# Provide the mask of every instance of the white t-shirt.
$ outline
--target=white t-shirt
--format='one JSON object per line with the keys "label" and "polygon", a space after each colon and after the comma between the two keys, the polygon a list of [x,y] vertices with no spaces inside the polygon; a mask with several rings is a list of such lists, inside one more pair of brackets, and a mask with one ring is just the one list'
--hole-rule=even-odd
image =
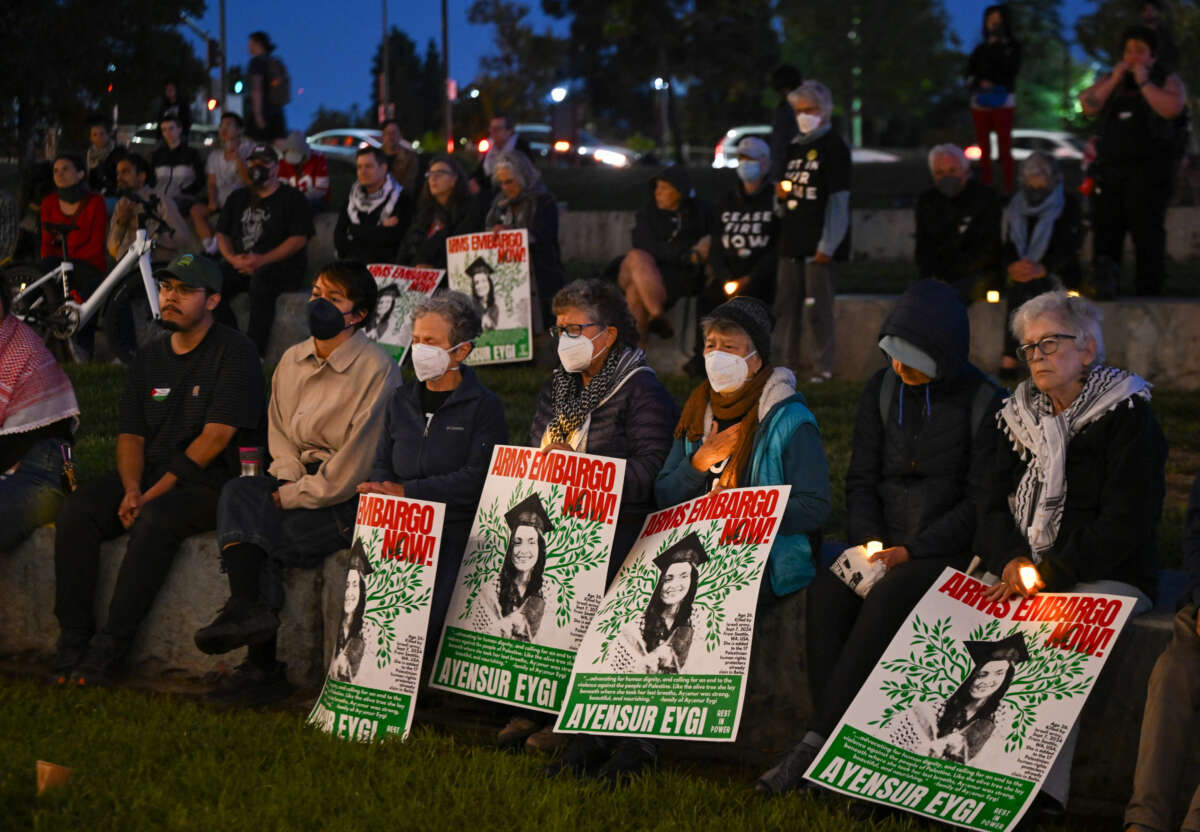
{"label": "white t-shirt", "polygon": [[[225,159],[224,147],[217,147],[209,153],[206,163],[206,175],[215,176],[218,208],[223,207],[229,195],[235,190],[245,184],[239,177],[238,163],[236,159]],[[238,148],[238,153],[244,162],[254,144],[248,139],[243,139]]]}

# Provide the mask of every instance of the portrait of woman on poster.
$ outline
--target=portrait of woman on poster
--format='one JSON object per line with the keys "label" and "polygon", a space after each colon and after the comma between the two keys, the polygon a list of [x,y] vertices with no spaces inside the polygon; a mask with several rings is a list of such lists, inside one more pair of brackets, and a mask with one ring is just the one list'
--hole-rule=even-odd
{"label": "portrait of woman on poster", "polygon": [[368,336],[375,341],[382,341],[394,325],[392,319],[394,311],[399,299],[400,291],[397,285],[389,284],[380,288],[377,296],[374,325]]}
{"label": "portrait of woman on poster", "polygon": [[366,577],[374,571],[367,559],[360,540],[356,539],[352,548],[346,579],[342,622],[339,626],[333,661],[328,675],[339,682],[352,683],[357,675],[364,654],[363,619],[367,594]]}
{"label": "portrait of woman on poster", "polygon": [[538,494],[532,494],[505,513],[505,520],[511,531],[502,567],[496,578],[484,587],[473,609],[473,629],[501,637],[527,642],[545,643],[545,629],[553,630],[554,612],[546,610],[548,605],[543,592],[543,575],[546,563],[546,535],[554,529]]}
{"label": "portrait of woman on poster", "polygon": [[672,674],[682,672],[688,660],[694,637],[693,606],[699,579],[699,569],[708,559],[698,535],[690,533],[653,560],[660,572],[657,584],[642,615],[623,630],[614,659],[617,664],[627,667],[624,672]]}
{"label": "portrait of woman on poster", "polygon": [[493,275],[494,271],[490,264],[480,256],[467,267],[466,274],[471,278],[472,298],[481,316],[483,331],[489,331],[497,328],[499,321],[499,311],[495,301],[495,293]]}
{"label": "portrait of woman on poster", "polygon": [[1006,727],[1012,721],[1012,711],[1002,701],[1015,675],[1016,666],[1029,658],[1024,637],[1018,633],[999,641],[965,641],[964,645],[972,658],[974,669],[947,700],[940,703],[919,703],[903,714],[893,726],[890,739],[893,744],[924,755],[969,764],[987,744],[1000,724]]}

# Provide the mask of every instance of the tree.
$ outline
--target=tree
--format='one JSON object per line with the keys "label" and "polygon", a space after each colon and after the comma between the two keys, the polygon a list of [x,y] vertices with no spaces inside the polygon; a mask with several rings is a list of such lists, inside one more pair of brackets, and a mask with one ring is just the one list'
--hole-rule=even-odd
{"label": "tree", "polygon": [[[440,123],[441,82],[440,77],[440,57],[432,39],[428,44],[424,64],[418,54],[416,45],[407,34],[393,26],[388,35],[388,99],[394,110],[394,116],[406,137],[420,136]],[[366,115],[372,124],[378,123],[375,115],[378,111],[380,90],[378,80],[382,72],[382,45],[376,47],[371,66],[371,112]],[[435,74],[430,71],[431,64],[438,68]]]}
{"label": "tree", "polygon": [[484,117],[503,112],[518,120],[540,118],[545,115],[545,99],[551,87],[565,77],[567,43],[549,30],[539,33],[527,21],[529,6],[503,0],[474,0],[468,11],[468,20],[475,25],[493,25],[495,53],[480,57],[483,78],[478,79],[480,88],[490,91],[484,103]]}

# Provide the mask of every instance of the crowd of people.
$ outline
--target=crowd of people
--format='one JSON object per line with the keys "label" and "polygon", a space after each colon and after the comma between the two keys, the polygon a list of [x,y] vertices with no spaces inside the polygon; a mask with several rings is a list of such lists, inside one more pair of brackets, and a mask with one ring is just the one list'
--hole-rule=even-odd
{"label": "crowd of people", "polygon": [[[0,550],[9,550],[39,525],[55,521],[56,616],[62,629],[51,675],[54,685],[113,685],[184,538],[215,529],[230,599],[194,637],[196,649],[218,655],[247,646],[248,659],[208,694],[215,703],[253,705],[280,701],[292,690],[276,649],[287,569],[314,567],[351,543],[358,494],[379,493],[446,503],[446,522],[431,603],[430,645],[443,625],[493,446],[509,441],[504,401],[465,365],[489,313],[487,292],[439,291],[412,312],[412,380],[366,335],[376,324],[379,290],[366,261],[445,268],[445,238],[474,230],[527,229],[530,237],[532,325],[555,342],[557,361],[540,390],[526,443],[544,454],[586,452],[625,460],[623,495],[606,576],[611,583],[649,513],[721,488],[789,484],[791,492],[766,565],[760,606],[806,592],[808,681],[815,710],[790,752],[755,783],[767,796],[819,788],[802,777],[907,615],[947,565],[965,569],[976,554],[993,600],[1045,591],[1111,593],[1135,598],[1137,614],[1151,609],[1157,589],[1157,536],[1165,490],[1166,443],[1140,376],[1107,364],[1098,308],[1079,294],[1081,206],[1052,157],[1035,153],[1016,168],[1000,154],[1009,199],[973,177],[961,147],[940,144],[928,154],[933,185],[917,202],[916,280],[874,337],[886,363],[861,390],[846,481],[847,528],[830,529],[830,473],[820,427],[796,381],[802,366],[813,384],[834,376],[834,286],[850,246],[851,150],[832,125],[833,95],[820,81],[777,72],[787,135],[739,142],[738,183],[713,206],[696,195],[684,167],[670,165],[651,178],[628,251],[598,277],[567,282],[558,242],[558,208],[506,115],[491,120],[491,149],[471,174],[451,154],[420,160],[393,121],[384,127],[384,148],[362,147],[334,235],[339,259],[319,266],[305,314],[311,335],[282,354],[267,393],[262,366],[279,292],[302,287],[315,210],[328,201],[328,172],[272,105],[269,37],[253,35],[249,124],[232,112],[221,117],[221,145],[204,160],[186,143],[186,108],[164,100],[161,145],[149,161],[119,151],[103,119],[90,123],[87,155],[58,154],[42,221],[74,225],[64,245],[46,229],[41,254],[74,261],[75,288],[85,295],[123,250],[151,191],[164,203],[156,276],[163,325],[171,334],[137,349],[121,400],[114,470],[76,487],[70,450],[80,410],[68,378],[0,291],[0,535]],[[1115,237],[1133,230],[1141,289],[1161,288],[1161,212],[1143,190],[1162,172],[1160,125],[1180,115],[1183,91],[1151,26],[1125,32],[1123,61],[1082,95],[1084,106],[1103,114],[1095,211]],[[1153,672],[1128,828],[1168,830],[1176,774],[1189,747],[1177,721],[1194,718],[1200,666],[1200,477],[1188,509],[1184,559],[1192,580],[1181,600],[1173,642]],[[497,733],[502,746],[560,751],[548,770],[617,779],[655,764],[654,743],[554,734],[543,715],[518,711]],[[515,541],[491,603],[479,607],[520,636],[547,620],[533,553],[549,521],[531,507],[509,518]],[[985,13],[985,41],[970,60],[978,130],[1010,129],[1020,51],[1001,6]],[[700,297],[696,383],[680,410],[642,351],[650,335],[672,335],[668,308],[682,296]],[[1005,273],[1010,313],[1002,369],[1027,371],[1011,396],[970,362],[967,302]],[[658,619],[626,640],[631,663],[679,665],[686,653],[678,588],[699,557],[684,552],[663,561]],[[836,579],[821,560],[822,535],[843,536],[850,547],[878,540],[885,576],[864,599]],[[99,546],[129,533],[107,616],[95,616]],[[1066,806],[1074,732],[1044,786],[1045,805]],[[345,676],[362,656],[361,616],[337,637]],[[811,298],[816,354],[807,362],[800,344],[806,298]],[[240,334],[229,301],[241,291],[250,295],[249,325]],[[359,606],[369,564],[359,554],[348,580]],[[1200,792],[1183,829],[1200,829]],[[1095,245],[1119,259],[1109,236]],[[1021,659],[997,653],[980,665]]]}

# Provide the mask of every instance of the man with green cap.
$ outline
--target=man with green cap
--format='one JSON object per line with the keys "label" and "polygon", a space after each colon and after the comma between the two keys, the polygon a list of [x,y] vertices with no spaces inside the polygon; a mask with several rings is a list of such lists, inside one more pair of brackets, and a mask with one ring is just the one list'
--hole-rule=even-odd
{"label": "man with green cap", "polygon": [[[252,444],[264,421],[266,400],[262,370],[253,344],[238,332],[213,321],[213,312],[221,300],[222,274],[219,265],[204,256],[187,253],[156,272],[162,327],[171,333],[146,344],[135,355],[120,403],[116,467],[68,496],[58,516],[55,541],[56,613],[62,630],[52,675],[56,684],[109,685],[167,575],[174,556],[184,538],[215,528],[217,500],[223,483],[238,474],[238,444]],[[98,632],[93,611],[100,545],[128,531],[129,538],[104,626]]]}

